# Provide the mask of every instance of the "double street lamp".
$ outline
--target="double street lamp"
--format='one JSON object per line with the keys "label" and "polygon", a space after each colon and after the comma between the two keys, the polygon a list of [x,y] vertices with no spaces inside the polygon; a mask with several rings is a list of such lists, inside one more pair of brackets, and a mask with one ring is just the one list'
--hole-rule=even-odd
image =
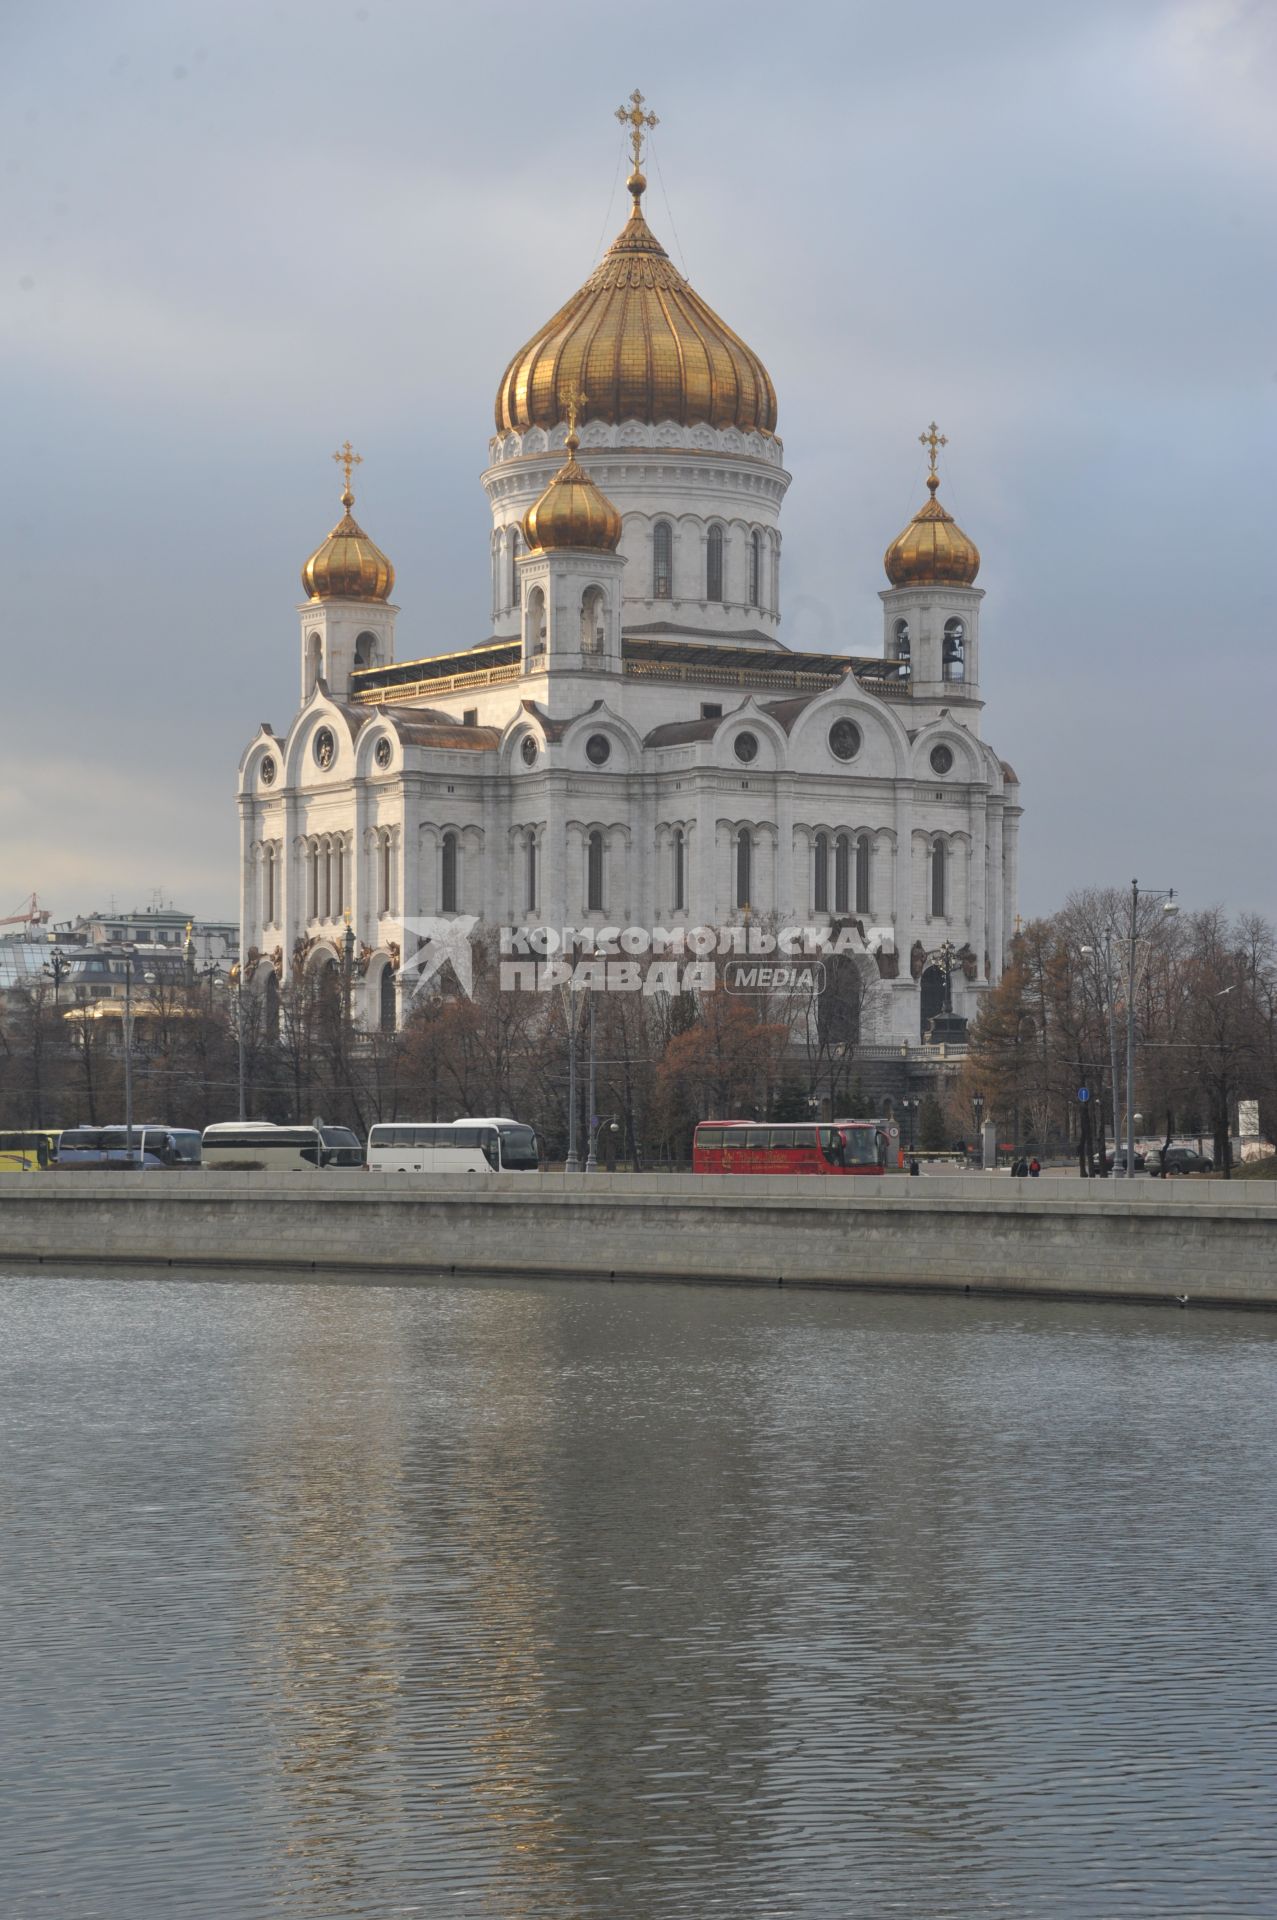
{"label": "double street lamp", "polygon": [[[1126,1110],[1125,1177],[1133,1179],[1135,1172],[1135,1130],[1137,1117],[1134,1105],[1135,1079],[1136,1001],[1138,922],[1140,899],[1160,899],[1163,918],[1175,917],[1179,911],[1174,889],[1141,888],[1138,880],[1132,880],[1127,937],[1126,1028]],[[1113,1084],[1114,1171],[1117,1175],[1118,1101],[1116,1037],[1114,1013],[1114,983],[1112,944],[1116,931],[1110,927],[1105,930],[1105,968],[1110,1034],[1111,1075]],[[1083,955],[1099,959],[1095,948],[1082,947]]]}

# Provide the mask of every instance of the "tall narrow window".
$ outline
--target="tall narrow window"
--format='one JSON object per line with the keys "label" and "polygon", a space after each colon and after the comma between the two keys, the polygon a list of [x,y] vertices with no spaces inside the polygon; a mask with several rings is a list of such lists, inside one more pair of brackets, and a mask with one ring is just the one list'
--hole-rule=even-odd
{"label": "tall narrow window", "polygon": [[586,904],[588,911],[604,911],[604,839],[601,831],[595,830],[590,833],[587,844]]}
{"label": "tall narrow window", "polygon": [[944,680],[957,682],[965,679],[965,624],[960,618],[954,617],[946,621],[943,632],[942,672]]}
{"label": "tall narrow window", "polygon": [[389,831],[382,831],[380,846],[381,857],[380,890],[381,901],[380,910],[384,915],[391,911],[391,837]]}
{"label": "tall narrow window", "polygon": [[520,530],[516,527],[511,531],[509,551],[510,559],[509,582],[509,599],[508,604],[512,607],[517,607],[520,601],[519,582],[517,564],[522,548]]}
{"label": "tall narrow window", "polygon": [[870,863],[871,851],[869,835],[861,835],[856,841],[855,911],[862,914],[871,912],[870,887]]}
{"label": "tall narrow window", "polygon": [[272,843],[265,848],[265,887],[266,893],[264,921],[266,925],[273,925],[275,921],[276,882],[275,849]]}
{"label": "tall narrow window", "polygon": [[778,616],[780,611],[779,594],[779,564],[780,552],[778,535],[773,534],[771,544],[770,586],[771,600],[771,611]]}
{"label": "tall narrow window", "polygon": [[815,835],[814,850],[814,870],[813,903],[816,912],[828,912],[828,890],[829,848],[828,836],[822,832]]}
{"label": "tall narrow window", "polygon": [[322,852],[322,869],[324,904],[323,910],[325,918],[332,918],[333,902],[332,844],[330,840],[325,840]]}
{"label": "tall narrow window", "polygon": [[672,847],[673,863],[673,905],[676,910],[685,909],[686,904],[685,891],[686,846],[684,833],[681,828],[676,828],[673,835]]}
{"label": "tall narrow window", "polygon": [[740,828],[736,840],[736,907],[742,909],[750,905],[752,876],[752,840],[748,828]]}
{"label": "tall narrow window", "polygon": [[332,851],[334,895],[334,916],[339,918],[343,915],[345,904],[345,847],[343,838],[339,837],[333,842]]}
{"label": "tall narrow window", "polygon": [[310,917],[313,921],[319,917],[319,850],[317,841],[310,843],[309,856],[310,878]]}
{"label": "tall narrow window", "polygon": [[751,606],[759,607],[761,603],[762,545],[762,535],[756,528],[751,535],[750,544],[750,562],[749,597]]}
{"label": "tall narrow window", "polygon": [[848,836],[839,834],[835,843],[835,913],[840,914],[848,913],[850,905],[850,848]]}
{"label": "tall narrow window", "polygon": [[444,834],[442,845],[441,910],[446,913],[458,912],[458,852],[457,835],[451,831]]}
{"label": "tall narrow window", "polygon": [[525,859],[526,863],[526,910],[534,913],[537,907],[538,887],[538,849],[535,831],[530,829],[527,834]]}
{"label": "tall narrow window", "polygon": [[723,529],[716,525],[710,527],[707,538],[706,563],[706,598],[710,601],[722,602],[723,596]]}
{"label": "tall narrow window", "polygon": [[946,914],[946,851],[943,841],[937,840],[932,848],[931,861],[931,914],[933,918],[943,918]]}
{"label": "tall narrow window", "polygon": [[396,1007],[395,976],[391,967],[388,965],[383,968],[380,981],[379,1002],[379,1024],[382,1033],[393,1033],[396,1026]]}
{"label": "tall narrow window", "polygon": [[658,598],[670,598],[672,594],[672,529],[669,523],[661,521],[655,527],[653,533],[653,597]]}
{"label": "tall narrow window", "polygon": [[893,634],[893,645],[894,657],[899,663],[899,678],[909,679],[911,671],[911,643],[908,621],[899,618],[895,624]]}

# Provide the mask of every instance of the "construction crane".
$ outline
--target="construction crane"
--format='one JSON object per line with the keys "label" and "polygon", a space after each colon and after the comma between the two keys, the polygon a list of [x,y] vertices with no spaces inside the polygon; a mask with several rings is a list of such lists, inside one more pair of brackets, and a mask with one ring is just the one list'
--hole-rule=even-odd
{"label": "construction crane", "polygon": [[0,925],[23,924],[29,928],[47,924],[51,916],[50,910],[41,908],[34,891],[27,901],[23,901],[22,910],[8,916],[0,916]]}

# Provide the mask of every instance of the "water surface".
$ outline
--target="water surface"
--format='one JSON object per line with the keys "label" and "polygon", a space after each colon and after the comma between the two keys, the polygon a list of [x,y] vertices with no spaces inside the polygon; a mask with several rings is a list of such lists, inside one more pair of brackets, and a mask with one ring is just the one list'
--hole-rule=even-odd
{"label": "water surface", "polygon": [[1050,1303],[626,1285],[433,1283],[421,1288],[38,1274],[0,1281],[0,1912],[14,1920],[475,1915],[507,1920],[741,1920],[745,1916],[1249,1916],[1277,1912],[1277,1773],[1275,1324],[1265,1316]]}

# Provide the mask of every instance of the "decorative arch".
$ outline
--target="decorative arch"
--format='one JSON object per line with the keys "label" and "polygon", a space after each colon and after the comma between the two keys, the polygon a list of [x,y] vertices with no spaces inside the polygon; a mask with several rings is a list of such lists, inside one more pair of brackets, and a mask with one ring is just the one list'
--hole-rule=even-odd
{"label": "decorative arch", "polygon": [[608,600],[603,588],[597,585],[589,585],[582,594],[580,617],[580,644],[582,652],[601,653],[605,646]]}

